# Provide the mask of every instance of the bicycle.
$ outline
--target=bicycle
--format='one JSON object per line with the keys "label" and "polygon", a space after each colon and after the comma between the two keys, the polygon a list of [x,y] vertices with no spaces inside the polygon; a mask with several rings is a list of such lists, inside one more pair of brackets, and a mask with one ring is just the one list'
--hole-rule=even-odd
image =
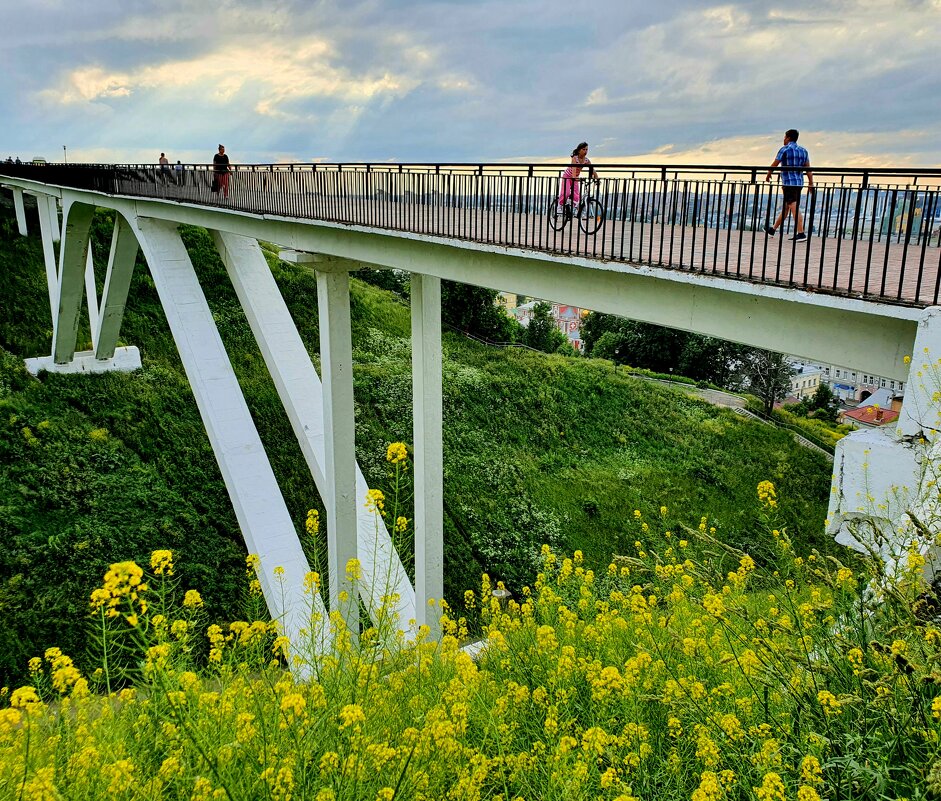
{"label": "bicycle", "polygon": [[[548,226],[559,233],[573,217],[577,217],[580,229],[587,235],[593,235],[602,227],[605,221],[605,211],[601,202],[586,191],[574,212],[571,197],[568,198],[560,212],[557,198],[551,197],[547,211]],[[582,184],[587,184],[589,179],[579,178],[578,181]],[[571,180],[564,177],[562,180]]]}

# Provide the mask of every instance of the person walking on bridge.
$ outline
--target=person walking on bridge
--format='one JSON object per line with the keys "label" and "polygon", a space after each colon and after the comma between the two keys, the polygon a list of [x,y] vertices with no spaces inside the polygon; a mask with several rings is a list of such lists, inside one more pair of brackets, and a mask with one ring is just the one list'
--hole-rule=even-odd
{"label": "person walking on bridge", "polygon": [[225,147],[219,143],[217,155],[216,153],[213,158],[213,176],[212,191],[217,192],[221,191],[223,195],[223,199],[227,199],[229,186],[230,166],[229,158],[225,153]]}
{"label": "person walking on bridge", "polygon": [[580,142],[572,152],[570,165],[563,173],[558,201],[558,211],[561,215],[566,201],[571,200],[573,215],[577,209],[580,199],[579,176],[583,168],[587,166],[590,176],[597,183],[599,179],[587,156],[588,148],[588,142]]}
{"label": "person walking on bridge", "polygon": [[799,208],[800,197],[803,186],[803,177],[806,170],[809,191],[814,192],[813,179],[808,151],[803,147],[798,145],[799,131],[795,129],[789,129],[784,136],[784,144],[779,150],[766,175],[766,182],[771,180],[773,170],[780,165],[784,207],[773,225],[763,228],[768,236],[774,236],[776,232],[783,224],[790,214],[795,218],[795,235],[791,238],[798,242],[806,242],[807,238]]}

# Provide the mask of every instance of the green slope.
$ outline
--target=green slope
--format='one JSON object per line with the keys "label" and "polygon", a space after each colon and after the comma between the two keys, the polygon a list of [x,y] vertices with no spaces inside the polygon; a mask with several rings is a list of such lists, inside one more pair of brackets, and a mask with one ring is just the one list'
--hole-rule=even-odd
{"label": "green slope", "polygon": [[[445,410],[446,594],[453,600],[478,583],[482,569],[516,587],[533,579],[535,554],[542,542],[584,551],[588,560],[602,564],[612,553],[633,548],[627,520],[636,508],[650,516],[666,504],[671,525],[696,525],[706,515],[728,542],[750,542],[756,513],[755,488],[760,479],[774,480],[796,541],[829,549],[822,533],[831,468],[821,456],[795,445],[788,434],[746,421],[673,390],[634,379],[605,362],[490,348],[446,333],[444,366]],[[174,548],[183,584],[202,587],[213,614],[237,618],[245,549],[147,269],[139,259],[121,339],[141,348],[145,368],[130,375],[30,377],[21,366],[23,357],[48,353],[51,328],[39,240],[17,237],[10,208],[0,209],[0,464],[0,531],[5,547],[0,553],[0,678],[21,672],[27,658],[54,643],[77,655],[83,650],[84,601],[110,561],[146,558],[152,548]],[[391,440],[411,441],[409,310],[399,297],[354,280],[353,307],[358,457],[370,484],[390,490],[384,451]],[[188,229],[183,234],[299,531],[309,507],[322,507],[276,393],[224,271],[204,230]],[[309,271],[273,261],[272,267],[307,346],[316,355],[318,344],[315,279]],[[104,265],[111,221],[104,213],[96,220],[96,262]]]}

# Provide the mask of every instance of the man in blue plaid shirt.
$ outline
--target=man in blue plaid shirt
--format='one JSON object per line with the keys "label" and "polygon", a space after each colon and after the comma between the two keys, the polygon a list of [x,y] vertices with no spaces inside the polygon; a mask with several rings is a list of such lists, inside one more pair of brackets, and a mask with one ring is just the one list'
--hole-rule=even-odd
{"label": "man in blue plaid shirt", "polygon": [[805,171],[808,179],[808,190],[814,192],[813,178],[808,151],[797,144],[799,133],[796,129],[789,129],[784,136],[784,142],[768,171],[765,181],[771,181],[773,168],[781,166],[781,179],[784,203],[784,208],[773,225],[766,225],[764,229],[769,236],[773,236],[790,214],[795,218],[795,235],[791,238],[798,242],[804,242],[808,239],[803,227],[803,221],[799,211],[799,204],[803,183],[803,176]]}

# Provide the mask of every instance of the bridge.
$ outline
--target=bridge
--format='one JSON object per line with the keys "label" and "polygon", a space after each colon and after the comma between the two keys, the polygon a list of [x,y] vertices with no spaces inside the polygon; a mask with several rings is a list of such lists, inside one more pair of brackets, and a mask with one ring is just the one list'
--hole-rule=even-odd
{"label": "bridge", "polygon": [[[845,543],[878,549],[890,563],[908,547],[896,531],[908,508],[931,505],[922,463],[932,450],[938,417],[930,354],[941,350],[941,170],[858,170],[814,168],[817,190],[801,199],[808,243],[761,231],[780,211],[780,189],[762,180],[767,167],[603,166],[600,184],[583,186],[583,196],[596,200],[591,217],[562,226],[546,212],[558,196],[560,165],[418,165],[376,164],[240,165],[233,168],[226,188],[214,186],[212,166],[197,165],[21,165],[0,163],[0,184],[12,191],[20,234],[27,234],[24,194],[36,196],[54,329],[50,354],[30,361],[31,369],[67,372],[133,368],[141,363],[135,347],[116,347],[138,247],[144,252],[249,550],[260,555],[259,575],[269,607],[294,643],[312,642],[315,653],[329,646],[328,610],[341,613],[350,632],[358,631],[358,607],[347,599],[356,592],[376,620],[391,596],[393,627],[411,633],[424,624],[436,633],[438,608],[428,601],[442,598],[442,439],[440,279],[453,280],[553,300],[832,363],[855,366],[908,384],[898,430],[858,432],[842,441],[836,456],[829,528]],[[355,461],[348,274],[365,266],[405,270],[411,274],[415,480],[415,587],[411,585],[380,516],[366,507],[366,483]],[[212,234],[327,509],[329,604],[303,587],[308,565],[177,227],[182,223],[203,226]],[[279,244],[284,259],[310,265],[317,273],[322,373],[317,374],[264,260],[258,239]],[[100,298],[88,239],[92,216],[98,206],[118,212]],[[93,351],[75,352],[82,297],[88,304]],[[358,558],[364,575],[357,581],[344,568]]]}

